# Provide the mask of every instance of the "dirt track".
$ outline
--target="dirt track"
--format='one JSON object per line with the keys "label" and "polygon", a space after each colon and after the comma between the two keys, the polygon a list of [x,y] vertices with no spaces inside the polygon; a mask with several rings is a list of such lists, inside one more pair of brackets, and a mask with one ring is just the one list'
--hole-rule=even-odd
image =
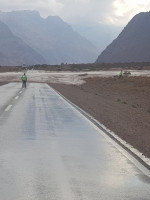
{"label": "dirt track", "polygon": [[107,127],[133,146],[142,152],[150,158],[150,77],[124,77],[123,79],[115,78],[90,78],[86,79],[86,83],[81,85],[49,84],[54,88],[80,107],[89,113]]}

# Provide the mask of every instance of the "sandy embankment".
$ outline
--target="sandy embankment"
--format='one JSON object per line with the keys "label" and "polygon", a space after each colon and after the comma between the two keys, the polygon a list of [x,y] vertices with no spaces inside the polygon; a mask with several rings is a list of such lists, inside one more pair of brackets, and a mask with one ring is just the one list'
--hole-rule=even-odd
{"label": "sandy embankment", "polygon": [[136,148],[145,155],[150,158],[150,77],[124,77],[123,79],[115,78],[110,78],[87,78],[85,83],[81,85],[71,85],[52,83],[50,85],[61,93],[67,98],[87,112],[107,127],[114,132],[120,137]]}

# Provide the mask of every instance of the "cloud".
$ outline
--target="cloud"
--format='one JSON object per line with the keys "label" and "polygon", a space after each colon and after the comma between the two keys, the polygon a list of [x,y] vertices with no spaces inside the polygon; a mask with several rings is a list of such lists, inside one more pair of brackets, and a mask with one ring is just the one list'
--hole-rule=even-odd
{"label": "cloud", "polygon": [[101,19],[103,22],[103,18],[104,18],[107,12],[108,14],[110,9],[111,11],[112,2],[114,1],[110,0],[104,0],[106,1],[100,0],[71,0],[73,1],[65,0],[59,0],[65,5],[61,11],[61,17],[62,15],[64,19],[68,20],[72,23],[79,23],[77,22],[84,23],[91,23],[95,22],[96,23],[100,21]]}
{"label": "cloud", "polygon": [[112,24],[118,26],[123,26],[127,24],[132,17],[138,13],[143,12],[149,11],[150,9],[150,1],[148,0],[104,0],[106,1],[100,0],[58,0],[61,2],[65,5],[61,11],[61,17],[62,15],[65,20],[69,20],[72,23],[93,23],[97,23],[98,22],[102,24]]}
{"label": "cloud", "polygon": [[108,24],[109,22],[116,25],[123,25],[127,23],[132,17],[141,12],[146,12],[150,10],[150,4],[149,0],[118,0],[114,0],[113,3],[113,11],[110,16],[107,20]]}
{"label": "cloud", "polygon": [[49,15],[58,15],[61,9],[63,8],[63,4],[62,3],[57,1],[58,0],[12,0],[0,0],[0,5],[1,11],[5,11],[20,10],[35,10],[39,11],[41,15],[45,17]]}
{"label": "cloud", "polygon": [[74,24],[88,24],[92,23],[111,24],[121,26],[119,25],[124,25],[136,14],[140,12],[147,11],[150,7],[150,5],[149,0],[93,0],[12,0],[0,0],[0,7],[2,11],[23,10],[38,10],[42,16],[47,17],[45,16],[52,15],[57,15],[61,17],[67,22]]}

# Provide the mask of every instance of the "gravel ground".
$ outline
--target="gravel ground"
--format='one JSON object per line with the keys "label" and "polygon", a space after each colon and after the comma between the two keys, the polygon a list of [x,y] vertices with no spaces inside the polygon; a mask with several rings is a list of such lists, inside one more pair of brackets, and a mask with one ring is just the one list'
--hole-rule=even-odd
{"label": "gravel ground", "polygon": [[74,103],[90,114],[108,128],[116,133],[120,137],[136,148],[146,156],[150,158],[150,77],[125,77],[120,79],[116,77],[117,78],[89,78],[85,79],[86,83],[79,85],[68,85],[64,84],[50,83],[51,86],[57,90]]}

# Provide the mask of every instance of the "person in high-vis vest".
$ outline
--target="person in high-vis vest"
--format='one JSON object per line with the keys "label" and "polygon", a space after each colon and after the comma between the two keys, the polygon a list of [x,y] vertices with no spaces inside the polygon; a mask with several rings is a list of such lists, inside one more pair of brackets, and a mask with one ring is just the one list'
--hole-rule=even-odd
{"label": "person in high-vis vest", "polygon": [[123,70],[121,70],[119,76],[119,78],[123,78]]}
{"label": "person in high-vis vest", "polygon": [[21,79],[22,81],[22,88],[26,88],[27,77],[25,73],[24,74]]}

